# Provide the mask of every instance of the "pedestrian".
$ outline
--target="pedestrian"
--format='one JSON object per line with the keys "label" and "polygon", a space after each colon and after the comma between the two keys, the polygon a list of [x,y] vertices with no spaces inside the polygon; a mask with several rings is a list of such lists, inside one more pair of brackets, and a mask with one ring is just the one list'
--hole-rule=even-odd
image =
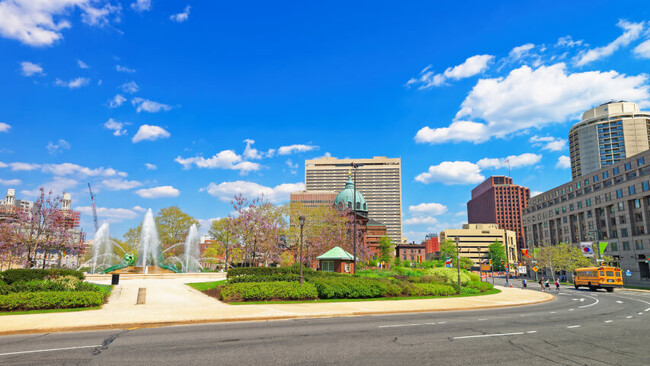
{"label": "pedestrian", "polygon": [[555,280],[556,292],[559,292],[560,288],[560,284],[559,280],[555,279],[557,280]]}
{"label": "pedestrian", "polygon": [[543,278],[543,276],[539,281],[538,283],[540,284],[541,289],[542,293],[544,291]]}
{"label": "pedestrian", "polygon": [[549,279],[546,279],[545,284],[545,288],[550,290],[550,288]]}
{"label": "pedestrian", "polygon": [[522,288],[525,289],[527,288],[527,282],[525,278],[522,280]]}

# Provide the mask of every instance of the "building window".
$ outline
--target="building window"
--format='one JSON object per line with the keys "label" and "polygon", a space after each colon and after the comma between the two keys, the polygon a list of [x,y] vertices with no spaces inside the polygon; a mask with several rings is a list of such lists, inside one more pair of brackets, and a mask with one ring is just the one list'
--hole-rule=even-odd
{"label": "building window", "polygon": [[611,242],[610,245],[610,251],[618,251],[617,244],[616,242]]}
{"label": "building window", "polygon": [[323,271],[334,272],[334,262],[332,261],[322,261],[321,264],[321,270]]}
{"label": "building window", "polygon": [[590,207],[591,205],[591,200],[592,199],[588,198],[585,200],[586,206],[586,207]]}
{"label": "building window", "polygon": [[619,167],[615,167],[613,170],[613,175],[615,175],[619,174],[620,170],[619,171]]}
{"label": "building window", "polygon": [[622,190],[623,189],[620,189],[616,190],[616,196],[617,198],[621,198],[623,197]]}
{"label": "building window", "polygon": [[633,185],[628,187],[629,195],[634,195],[635,193],[635,186]]}
{"label": "building window", "polygon": [[569,205],[569,210],[572,211],[574,211],[574,205],[572,204]]}
{"label": "building window", "polygon": [[640,208],[640,199],[636,199],[632,202],[634,202],[634,208],[638,208],[636,209]]}
{"label": "building window", "polygon": [[624,203],[622,202],[618,202],[618,211],[623,211],[624,209]]}
{"label": "building window", "polygon": [[625,166],[625,171],[627,171],[631,169],[631,164],[632,163],[628,162],[626,164],[625,162],[624,168]]}
{"label": "building window", "polygon": [[598,182],[598,176],[596,175],[593,176],[593,181],[594,183]]}
{"label": "building window", "polygon": [[643,244],[642,240],[635,240],[635,249],[638,250],[643,250]]}
{"label": "building window", "polygon": [[621,231],[621,237],[627,237],[628,235],[627,230],[626,228],[622,228]]}
{"label": "building window", "polygon": [[592,212],[593,211],[589,210],[587,212],[587,217],[590,218],[592,217]]}
{"label": "building window", "polygon": [[582,201],[578,201],[577,204],[577,208],[580,209],[582,208]]}
{"label": "building window", "polygon": [[642,189],[643,191],[647,191],[650,190],[650,183],[647,181],[642,183]]}
{"label": "building window", "polygon": [[645,164],[644,159],[644,157],[641,157],[637,159],[637,165],[640,167],[644,165]]}
{"label": "building window", "polygon": [[585,186],[589,184],[589,179],[585,179],[584,182],[584,184]]}
{"label": "building window", "polygon": [[606,171],[602,173],[603,179],[607,179],[608,177],[608,172]]}

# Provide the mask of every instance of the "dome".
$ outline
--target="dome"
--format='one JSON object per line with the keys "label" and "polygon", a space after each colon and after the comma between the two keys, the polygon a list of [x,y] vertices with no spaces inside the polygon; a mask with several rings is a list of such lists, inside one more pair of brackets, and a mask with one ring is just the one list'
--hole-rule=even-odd
{"label": "dome", "polygon": [[[352,209],[353,207],[354,183],[350,177],[346,183],[345,187],[337,196],[334,202],[336,207],[339,211],[343,211],[347,208]],[[361,193],[356,189],[356,198],[357,212],[367,212],[367,205],[365,199]]]}

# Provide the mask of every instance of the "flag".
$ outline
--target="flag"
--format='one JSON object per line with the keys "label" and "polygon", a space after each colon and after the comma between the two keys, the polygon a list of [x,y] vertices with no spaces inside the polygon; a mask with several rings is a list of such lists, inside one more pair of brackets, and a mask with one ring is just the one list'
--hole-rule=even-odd
{"label": "flag", "polygon": [[528,253],[529,250],[527,249],[521,249],[522,255],[526,257],[531,258],[529,254]]}
{"label": "flag", "polygon": [[580,245],[582,253],[585,257],[594,257],[594,253],[592,248],[592,244],[589,242],[581,242]]}
{"label": "flag", "polygon": [[533,251],[533,256],[536,256],[538,253],[540,249],[538,248],[534,248]]}
{"label": "flag", "polygon": [[605,250],[606,250],[608,243],[606,242],[600,242],[599,245],[599,253],[602,258],[603,255]]}

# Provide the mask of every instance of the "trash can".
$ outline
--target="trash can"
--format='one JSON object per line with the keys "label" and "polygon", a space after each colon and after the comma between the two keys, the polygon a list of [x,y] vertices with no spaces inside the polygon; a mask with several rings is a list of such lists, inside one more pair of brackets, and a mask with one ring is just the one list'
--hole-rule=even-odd
{"label": "trash can", "polygon": [[119,283],[119,274],[112,274],[112,279],[111,284],[114,285],[118,285]]}

